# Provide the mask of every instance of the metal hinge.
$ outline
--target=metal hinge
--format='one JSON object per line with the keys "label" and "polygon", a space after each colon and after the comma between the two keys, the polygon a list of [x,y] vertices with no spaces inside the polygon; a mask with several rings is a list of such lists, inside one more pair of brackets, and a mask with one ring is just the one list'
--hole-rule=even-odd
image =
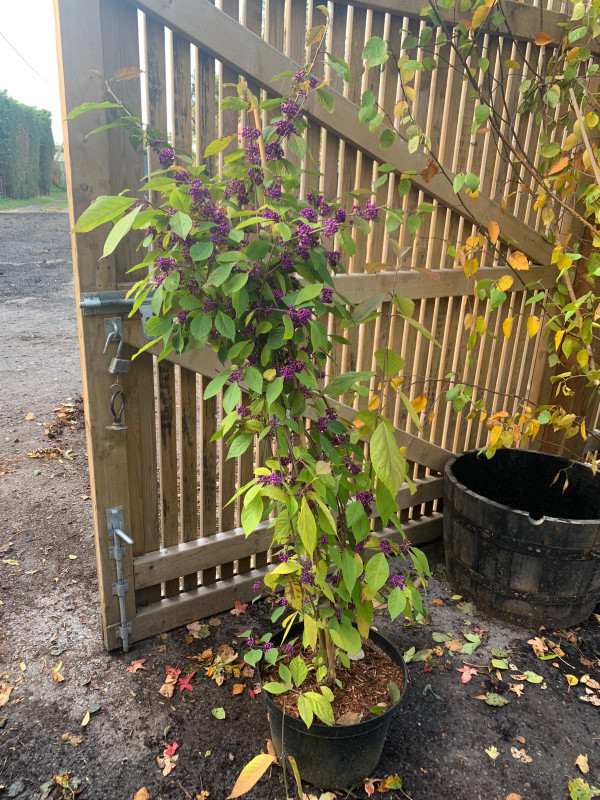
{"label": "metal hinge", "polygon": [[125,594],[129,589],[129,581],[123,578],[123,558],[126,553],[126,544],[133,545],[133,539],[124,532],[124,521],[123,506],[110,508],[106,510],[107,527],[109,539],[115,543],[109,547],[109,557],[115,560],[116,566],[117,581],[112,586],[112,594],[119,597],[119,603],[121,624],[117,629],[117,636],[122,639],[124,652],[128,652],[129,646],[129,636],[132,632],[132,624],[126,619]]}

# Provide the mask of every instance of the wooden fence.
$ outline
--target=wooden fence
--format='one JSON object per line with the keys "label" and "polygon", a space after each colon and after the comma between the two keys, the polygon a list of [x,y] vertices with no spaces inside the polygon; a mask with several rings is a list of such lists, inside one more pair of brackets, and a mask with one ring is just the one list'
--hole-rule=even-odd
{"label": "wooden fence", "polygon": [[[105,510],[123,506],[125,530],[135,540],[124,559],[125,602],[132,642],[232,607],[236,598],[246,599],[268,566],[270,533],[264,526],[247,540],[239,527],[239,506],[224,506],[239,482],[248,480],[260,454],[249,452],[234,461],[223,458],[223,442],[209,442],[218,425],[219,398],[202,400],[204,386],[221,368],[212,349],[171,355],[159,364],[150,351],[137,358],[124,384],[128,431],[110,431],[108,356],[103,356],[104,316],[78,314],[103,628],[107,648],[119,647],[119,603],[112,591],[116,567],[110,557]],[[467,313],[490,315],[489,305],[473,299],[473,285],[446,255],[446,243],[458,243],[475,231],[471,222],[456,211],[452,189],[440,174],[427,183],[421,175],[428,158],[422,151],[410,156],[403,140],[384,152],[356,115],[362,91],[368,87],[388,108],[398,99],[397,73],[391,61],[382,71],[371,70],[348,87],[335,73],[329,74],[336,105],[332,115],[316,104],[307,108],[313,126],[305,133],[313,158],[304,165],[323,174],[304,176],[303,191],[320,188],[329,197],[347,197],[350,190],[370,187],[378,164],[391,161],[399,169],[376,193],[377,203],[393,202],[401,170],[417,171],[401,206],[409,211],[425,200],[436,208],[399,264],[401,271],[366,274],[366,263],[396,264],[396,255],[382,226],[376,226],[368,239],[358,236],[354,255],[336,284],[351,301],[390,290],[416,301],[415,318],[435,334],[441,348],[420,337],[410,325],[384,316],[349,333],[353,344],[342,353],[341,369],[372,369],[374,350],[387,344],[406,359],[405,387],[411,398],[427,393],[435,416],[419,436],[401,403],[390,405],[390,415],[407,450],[417,491],[414,497],[403,487],[399,497],[406,534],[416,544],[441,535],[442,469],[451,452],[479,446],[486,440],[486,427],[455,413],[437,396],[449,371],[483,387],[497,409],[514,410],[523,395],[539,401],[546,353],[538,353],[539,339],[529,340],[522,319],[529,294],[516,284],[510,294],[511,315],[516,316],[514,336],[505,340],[500,330],[509,308],[492,314],[494,337],[486,337],[467,363],[463,322]],[[63,115],[82,102],[105,100],[101,82],[90,70],[109,76],[123,66],[141,66],[142,78],[118,84],[125,102],[155,128],[168,132],[175,146],[199,155],[215,136],[235,131],[236,113],[220,110],[218,102],[242,76],[264,96],[278,96],[271,77],[305,62],[305,30],[322,21],[317,0],[221,0],[220,8],[205,0],[55,0]],[[526,279],[553,282],[549,245],[535,232],[533,200],[510,196],[503,213],[499,202],[512,191],[506,165],[489,135],[471,135],[474,102],[458,73],[449,68],[416,73],[414,114],[450,173],[470,170],[481,177],[481,196],[467,201],[468,211],[481,224],[494,218],[534,263]],[[86,138],[87,132],[107,122],[103,112],[90,113],[65,124],[65,154],[71,221],[75,220],[96,196],[138,186],[143,173],[143,154],[132,151],[118,128]],[[360,75],[362,46],[371,35],[385,36],[400,53],[404,30],[419,33],[421,0],[331,1],[327,50],[348,60],[354,75]],[[506,36],[485,33],[485,50],[495,76],[509,57],[527,69],[541,54],[531,39],[541,29],[559,38],[561,14],[551,1],[544,9],[514,2],[505,3]],[[84,293],[123,290],[130,285],[127,270],[137,262],[134,238],[121,244],[114,255],[99,261],[106,230],[72,237],[77,299]],[[122,317],[128,358],[145,342],[140,321]],[[498,277],[505,272],[486,252],[476,279]],[[538,132],[527,118],[526,145],[534,154]],[[402,249],[412,243],[405,225],[393,235]],[[517,75],[507,98],[516,104]]]}

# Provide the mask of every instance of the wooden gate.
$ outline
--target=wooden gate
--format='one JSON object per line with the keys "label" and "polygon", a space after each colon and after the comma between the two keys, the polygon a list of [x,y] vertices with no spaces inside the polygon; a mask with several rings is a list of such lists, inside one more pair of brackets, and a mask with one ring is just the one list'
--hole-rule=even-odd
{"label": "wooden gate", "polygon": [[[132,642],[232,607],[236,598],[245,599],[268,568],[270,533],[265,527],[246,539],[239,525],[239,507],[225,505],[238,483],[248,481],[259,453],[225,461],[221,441],[209,442],[218,425],[218,398],[202,400],[204,385],[222,369],[211,349],[171,355],[157,365],[155,354],[144,352],[121,381],[126,393],[125,431],[108,430],[112,377],[107,371],[109,356],[103,356],[106,318],[115,313],[78,313],[104,639],[108,649],[121,646],[119,598],[112,592],[116,577],[106,512],[122,506],[124,531],[135,540],[124,556],[125,608]],[[121,67],[141,66],[141,78],[119,84],[125,103],[156,128],[168,132],[174,145],[200,156],[213,137],[236,130],[236,112],[218,110],[220,100],[242,76],[264,96],[278,96],[272,77],[305,62],[305,31],[316,21],[318,0],[220,0],[220,8],[205,0],[55,0],[63,116],[84,101],[104,101],[103,85],[94,72],[110,77]],[[442,347],[429,343],[409,325],[383,316],[356,329],[341,361],[341,369],[371,369],[374,350],[387,344],[406,358],[405,383],[412,398],[425,393],[436,397],[449,371],[485,388],[484,394],[497,397],[497,408],[515,409],[523,396],[539,401],[546,359],[520,323],[510,340],[498,336],[509,305],[494,314],[494,337],[484,339],[472,364],[466,360],[463,322],[467,312],[488,315],[491,309],[472,296],[473,285],[446,255],[446,242],[461,242],[475,229],[454,210],[454,193],[441,175],[428,182],[420,174],[428,162],[425,153],[411,154],[401,139],[385,152],[356,117],[362,91],[368,87],[389,108],[397,98],[397,76],[391,61],[384,70],[370,72],[346,87],[335,73],[329,75],[336,105],[331,115],[318,105],[308,105],[312,125],[305,135],[320,175],[305,175],[303,189],[320,188],[328,197],[344,196],[357,187],[370,187],[378,163],[393,162],[399,170],[376,194],[377,203],[392,201],[401,170],[414,170],[411,192],[402,199],[405,211],[426,200],[437,207],[398,266],[402,267],[395,292],[416,302],[415,319],[434,333]],[[509,193],[507,168],[488,135],[472,136],[473,101],[459,75],[450,69],[417,73],[415,115],[449,172],[469,170],[481,177],[481,196],[468,202],[469,213],[481,224],[495,218],[534,263],[526,278],[551,286],[550,247],[530,226],[537,212],[521,199],[509,199],[504,213],[498,202]],[[443,400],[437,401],[425,439],[418,435],[401,402],[390,410],[399,441],[406,446],[417,494],[401,489],[399,499],[405,532],[415,544],[441,536],[442,469],[452,452],[483,445],[488,432],[478,421],[454,414]],[[138,186],[144,171],[143,154],[132,151],[119,128],[86,138],[87,132],[106,123],[105,112],[93,112],[64,124],[66,170],[72,223],[96,196]],[[364,42],[372,35],[386,36],[399,52],[404,31],[419,32],[421,0],[335,0],[328,3],[331,19],[326,49],[346,59],[354,75],[359,75]],[[134,239],[122,243],[111,257],[100,259],[106,229],[72,236],[77,301],[86,293],[124,292],[130,285],[127,269],[137,262]],[[512,38],[485,34],[490,70],[499,70],[505,59],[530,62],[540,51],[529,39],[542,29],[558,40],[562,15],[550,4],[545,10],[510,1],[504,4]],[[396,255],[381,225],[367,239],[359,238],[346,275],[337,278],[337,287],[353,301],[393,289],[394,272],[365,273],[365,263],[396,263]],[[145,342],[140,321],[121,314],[128,358]],[[476,278],[497,278],[505,272],[487,253]],[[523,311],[530,294],[516,287],[511,293],[510,308]],[[413,241],[405,225],[393,234],[402,249]],[[538,131],[530,129],[526,135],[534,153]]]}

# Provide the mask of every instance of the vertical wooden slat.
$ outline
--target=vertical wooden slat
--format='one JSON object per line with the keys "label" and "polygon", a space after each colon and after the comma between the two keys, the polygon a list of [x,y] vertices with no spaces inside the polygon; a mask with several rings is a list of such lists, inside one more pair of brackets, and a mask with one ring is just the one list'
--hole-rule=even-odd
{"label": "vertical wooden slat", "polygon": [[[180,369],[180,403],[181,425],[180,457],[181,507],[181,540],[185,542],[195,540],[198,536],[198,497],[197,430],[196,373],[186,369]],[[197,587],[197,573],[192,573],[184,576],[183,588],[186,591]]]}
{"label": "vertical wooden slat", "polygon": [[[226,459],[227,448],[223,439],[218,440],[219,470],[219,530],[223,531],[232,530],[235,524],[235,505],[232,503],[228,505],[230,499],[235,493],[235,478],[236,460],[232,458]],[[232,577],[234,573],[234,563],[232,561],[220,566],[220,578],[224,579]],[[219,396],[219,407],[222,408],[222,391]]]}
{"label": "vertical wooden slat", "polygon": [[[201,537],[213,536],[217,531],[217,493],[216,478],[217,474],[216,451],[216,444],[210,441],[217,429],[217,407],[216,396],[202,402],[200,420],[200,451],[199,455],[201,466],[200,502],[201,518]],[[212,567],[202,571],[202,585],[206,586],[216,582],[216,569]],[[200,377],[200,395],[202,396],[209,381],[205,377]]]}
{"label": "vertical wooden slat", "polygon": [[[178,543],[178,498],[176,428],[175,373],[174,364],[163,360],[158,365],[160,437],[159,441],[160,487],[160,502],[162,529],[162,543],[165,548]],[[165,593],[167,597],[173,596],[179,592],[179,581],[175,579],[165,583]]]}
{"label": "vertical wooden slat", "polygon": [[[238,460],[237,468],[238,476],[237,484],[241,487],[252,479],[254,467],[254,448],[252,445]],[[239,559],[237,563],[237,573],[242,574],[251,570],[251,556]],[[235,525],[240,527],[241,523],[240,517],[241,513],[240,507],[241,503],[238,502],[236,516]],[[242,404],[248,406],[250,398],[247,393],[243,393],[242,398]]]}

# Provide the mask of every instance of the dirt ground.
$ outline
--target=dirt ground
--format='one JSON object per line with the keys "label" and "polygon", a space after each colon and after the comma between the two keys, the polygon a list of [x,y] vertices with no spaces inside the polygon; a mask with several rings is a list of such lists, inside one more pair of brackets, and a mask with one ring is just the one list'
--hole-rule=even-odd
{"label": "dirt ground", "polygon": [[[187,641],[184,629],[136,644],[134,653],[105,653],[100,635],[91,514],[84,433],[80,423],[66,426],[58,440],[49,441],[44,426],[57,418],[61,403],[74,403],[81,392],[67,214],[61,213],[13,213],[0,215],[0,275],[3,287],[0,317],[2,327],[0,429],[0,769],[0,798],[72,798],[132,800],[142,786],[152,798],[225,800],[241,768],[266,745],[269,732],[262,696],[250,697],[253,679],[242,678],[244,693],[233,696],[234,677],[218,686],[191,657],[226,642],[238,650],[235,634],[250,627],[262,633],[268,629],[268,610],[263,602],[249,607],[243,615],[220,614],[220,625],[208,625],[208,638]],[[600,627],[595,617],[574,632],[541,632],[562,649],[547,660],[537,658],[528,640],[539,633],[501,625],[458,600],[443,579],[442,549],[438,544],[427,549],[436,572],[427,601],[430,623],[422,627],[404,627],[377,615],[375,624],[404,651],[439,648],[429,660],[409,663],[410,681],[401,709],[394,717],[376,777],[401,776],[404,786],[372,796],[390,799],[505,800],[512,792],[526,800],[560,800],[569,796],[568,780],[583,777],[591,784],[600,784],[600,727],[597,707],[579,698],[599,696],[580,682],[586,674],[600,683]],[[246,797],[250,800],[285,800],[280,768],[273,768]],[[190,683],[194,691],[177,689],[170,700],[158,694],[168,666],[197,671]],[[484,636],[472,656],[455,652],[463,631]],[[164,777],[155,759],[176,741],[176,768]],[[29,458],[29,452],[58,445],[62,458]],[[495,648],[507,649],[506,667],[488,668]],[[496,707],[476,698],[489,692],[511,701]],[[461,682],[463,662],[478,670],[467,684]],[[580,754],[588,757],[589,773],[585,777],[574,763]],[[125,671],[132,659],[146,659],[137,674]],[[225,709],[225,719],[214,718],[215,708]],[[350,797],[369,797],[361,786]],[[437,636],[433,633],[450,635],[448,645]],[[571,687],[566,675],[575,676],[579,682]]]}

